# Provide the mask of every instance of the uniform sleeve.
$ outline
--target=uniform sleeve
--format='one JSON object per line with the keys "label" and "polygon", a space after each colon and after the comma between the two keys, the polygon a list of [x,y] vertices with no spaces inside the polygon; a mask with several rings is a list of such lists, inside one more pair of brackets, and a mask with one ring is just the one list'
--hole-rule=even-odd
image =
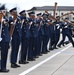
{"label": "uniform sleeve", "polygon": [[9,17],[9,32],[11,27],[14,23],[13,20],[13,18],[12,17]]}

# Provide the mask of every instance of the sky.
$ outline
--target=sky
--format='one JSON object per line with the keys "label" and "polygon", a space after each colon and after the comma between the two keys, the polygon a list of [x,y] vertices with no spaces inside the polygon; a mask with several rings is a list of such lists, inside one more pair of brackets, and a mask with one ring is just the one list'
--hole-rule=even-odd
{"label": "sky", "polygon": [[21,9],[29,10],[30,9],[35,6],[52,6],[50,5],[54,6],[54,3],[57,2],[57,6],[74,6],[74,0],[0,0],[0,2],[4,4],[5,3],[7,8],[9,9],[13,6],[17,6]]}

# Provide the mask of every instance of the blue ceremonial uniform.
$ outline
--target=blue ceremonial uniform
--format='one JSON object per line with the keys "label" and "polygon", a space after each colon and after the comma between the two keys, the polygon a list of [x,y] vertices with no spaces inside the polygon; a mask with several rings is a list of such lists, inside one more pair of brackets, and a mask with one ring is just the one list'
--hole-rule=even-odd
{"label": "blue ceremonial uniform", "polygon": [[55,31],[54,36],[55,38],[53,39],[55,39],[53,47],[54,49],[58,48],[56,46],[60,38],[60,29],[62,25],[62,22],[60,21],[56,21],[52,24],[54,24],[54,33]]}
{"label": "blue ceremonial uniform", "polygon": [[[9,70],[8,69],[6,69],[6,64],[7,64],[7,56],[8,56],[9,41],[10,42],[10,34],[9,34],[9,30],[8,27],[9,27],[9,24],[8,24],[8,19],[5,13],[7,11],[5,10],[5,5],[2,5],[0,6],[0,11],[1,13],[0,13],[1,15],[0,15],[1,19],[0,19],[0,50],[1,50],[1,56],[0,57],[1,57],[1,62],[0,62],[0,72],[9,72]],[[2,17],[1,16],[2,16]]]}
{"label": "blue ceremonial uniform", "polygon": [[28,18],[24,19],[26,18],[23,18],[24,20],[22,27],[22,31],[21,29],[22,33],[21,40],[21,55],[20,62],[24,64],[25,61],[26,63],[26,59],[28,55],[28,53],[27,53],[29,49],[29,45],[30,41],[29,43],[30,37],[30,31],[28,22]]}
{"label": "blue ceremonial uniform", "polygon": [[30,40],[30,48],[32,52],[30,53],[32,53],[32,57],[35,57],[37,55],[37,51],[38,41],[38,25],[36,24],[36,20],[32,20],[32,24],[30,28],[31,37]]}
{"label": "blue ceremonial uniform", "polygon": [[19,48],[20,43],[21,39],[21,19],[20,19],[18,15],[17,17],[17,8],[15,7],[9,10],[9,11],[12,16],[9,18],[9,26],[10,34],[12,39],[11,40],[11,58],[10,56],[11,67],[14,68],[20,67],[20,66],[16,64],[17,60],[17,59]]}
{"label": "blue ceremonial uniform", "polygon": [[[6,65],[8,52],[9,44],[10,40],[10,36],[8,26],[9,28],[8,19],[6,16],[3,16],[2,29],[1,36],[2,40],[0,41],[1,51],[1,69],[0,70],[4,72],[6,71]],[[1,22],[0,24],[1,26]],[[6,22],[8,23],[5,23]]]}
{"label": "blue ceremonial uniform", "polygon": [[60,48],[63,43],[67,35],[67,37],[68,37],[70,42],[71,42],[73,47],[74,47],[74,43],[69,29],[68,26],[69,28],[69,24],[66,22],[64,22],[62,26],[62,39],[58,45]]}
{"label": "blue ceremonial uniform", "polygon": [[38,55],[41,55],[42,50],[42,46],[44,33],[43,24],[40,24],[40,20],[38,20],[39,22],[38,35]]}
{"label": "blue ceremonial uniform", "polygon": [[44,31],[43,42],[42,52],[44,53],[48,52],[47,48],[48,40],[49,42],[50,31],[50,27],[47,21],[48,20],[43,20],[43,27]]}
{"label": "blue ceremonial uniform", "polygon": [[54,24],[50,25],[50,41],[49,46],[49,50],[53,50],[53,46],[55,41],[55,37],[53,36],[55,36],[54,25],[52,25]]}
{"label": "blue ceremonial uniform", "polygon": [[21,20],[17,18],[19,17],[17,17],[14,29],[12,37],[11,46],[11,64],[15,64],[17,61],[17,57],[19,49],[19,47],[21,39],[21,23],[18,21]]}
{"label": "blue ceremonial uniform", "polygon": [[38,41],[38,26],[37,21],[35,17],[35,13],[33,12],[29,12],[31,13],[28,13],[30,18],[29,19],[29,24],[30,28],[29,26],[30,30],[30,35],[31,33],[29,46],[28,56],[28,60],[31,61],[35,60],[36,59],[33,59],[37,57],[37,53]]}

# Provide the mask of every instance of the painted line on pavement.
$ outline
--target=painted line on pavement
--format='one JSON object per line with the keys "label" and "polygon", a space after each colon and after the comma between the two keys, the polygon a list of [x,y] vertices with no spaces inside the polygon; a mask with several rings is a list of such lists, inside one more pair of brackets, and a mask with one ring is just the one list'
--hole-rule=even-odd
{"label": "painted line on pavement", "polygon": [[18,75],[25,75],[32,71],[46,62],[58,55],[64,51],[71,47],[71,45],[69,45],[69,46],[56,53],[44,60],[37,64],[26,70],[20,74]]}

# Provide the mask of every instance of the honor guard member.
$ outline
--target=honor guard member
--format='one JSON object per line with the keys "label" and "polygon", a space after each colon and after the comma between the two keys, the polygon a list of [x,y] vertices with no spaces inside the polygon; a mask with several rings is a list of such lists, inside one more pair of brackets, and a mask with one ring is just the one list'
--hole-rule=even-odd
{"label": "honor guard member", "polygon": [[28,53],[29,45],[30,34],[29,23],[28,18],[26,16],[26,12],[27,11],[23,10],[19,13],[20,15],[20,17],[22,21],[22,28],[21,32],[22,30],[21,43],[21,53],[19,54],[21,54],[19,62],[19,64],[25,64],[29,63],[27,60]]}
{"label": "honor guard member", "polygon": [[42,45],[44,32],[42,20],[42,13],[38,13],[37,15],[38,27],[38,55],[41,56],[42,56],[42,52],[41,54],[42,50]]}
{"label": "honor guard member", "polygon": [[58,16],[57,15],[56,20],[53,24],[54,24],[54,29],[55,33],[54,38],[55,36],[54,40],[55,39],[53,47],[55,49],[59,49],[56,47],[58,42],[60,38],[60,29],[62,25],[62,22],[60,20],[60,16]]}
{"label": "honor guard member", "polygon": [[50,33],[49,45],[49,50],[53,50],[53,45],[55,40],[54,36],[55,30],[54,32],[54,27],[52,17],[51,13],[50,15],[49,13],[48,20],[50,20],[51,24],[49,25],[50,29],[49,35]]}
{"label": "honor guard member", "polygon": [[30,31],[31,35],[30,40],[29,50],[28,59],[29,61],[36,60],[34,58],[38,57],[37,56],[37,47],[38,35],[38,25],[36,23],[35,12],[30,12],[28,13],[30,18],[29,17],[30,23]]}
{"label": "honor guard member", "polygon": [[70,32],[69,27],[70,24],[68,23],[69,19],[70,18],[66,18],[65,17],[64,22],[62,26],[62,39],[58,45],[58,47],[62,47],[60,46],[64,43],[66,36],[67,36],[69,40],[72,44],[73,48],[74,47],[74,43]]}
{"label": "honor guard member", "polygon": [[52,16],[49,12],[47,15],[48,15],[47,22],[48,20],[49,28],[49,50],[53,50],[54,38],[54,27],[53,23]]}
{"label": "honor guard member", "polygon": [[50,28],[48,22],[47,17],[48,15],[44,13],[43,16],[43,27],[44,31],[43,42],[42,53],[45,54],[50,51],[47,50],[47,47],[49,39]]}
{"label": "honor guard member", "polygon": [[[10,20],[10,25],[12,26],[10,28],[12,28],[10,29],[11,37],[12,39],[11,39],[11,58],[10,59],[11,59],[11,66],[13,68],[21,67],[17,64],[17,56],[18,56],[19,46],[20,45],[20,41],[21,41],[21,21],[20,18],[17,16],[17,8],[15,7],[9,10],[10,14],[13,16],[12,18],[13,18],[13,22]],[[13,27],[12,27],[13,26]],[[13,28],[13,29],[12,29]],[[12,33],[11,32],[12,32]]]}
{"label": "honor guard member", "polygon": [[8,52],[9,44],[10,40],[10,36],[8,26],[9,28],[8,19],[6,15],[6,12],[5,5],[2,5],[0,8],[0,40],[1,54],[1,62],[0,66],[1,64],[0,72],[9,72],[8,68],[7,70],[6,67],[7,60]]}

